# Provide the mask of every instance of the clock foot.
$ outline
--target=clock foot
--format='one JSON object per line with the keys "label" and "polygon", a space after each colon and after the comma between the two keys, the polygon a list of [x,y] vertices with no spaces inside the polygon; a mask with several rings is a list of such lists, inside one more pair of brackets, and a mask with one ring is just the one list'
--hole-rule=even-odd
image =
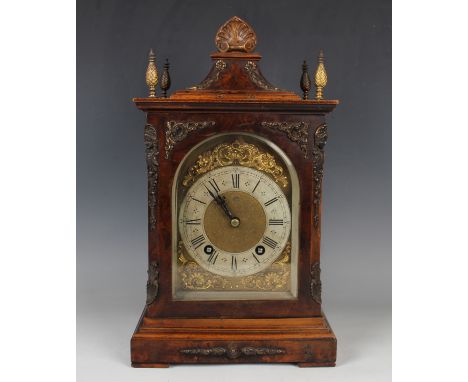
{"label": "clock foot", "polygon": [[302,368],[311,367],[333,367],[335,366],[335,362],[305,362],[301,363],[297,363],[297,366]]}
{"label": "clock foot", "polygon": [[137,368],[169,368],[170,366],[169,364],[165,363],[132,363],[132,367]]}

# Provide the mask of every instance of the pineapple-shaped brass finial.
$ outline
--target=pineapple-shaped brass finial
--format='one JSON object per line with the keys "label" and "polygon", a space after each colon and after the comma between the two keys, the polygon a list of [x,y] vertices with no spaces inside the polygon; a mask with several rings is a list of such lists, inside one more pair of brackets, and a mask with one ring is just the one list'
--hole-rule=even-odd
{"label": "pineapple-shaped brass finial", "polygon": [[303,92],[303,100],[307,100],[309,96],[309,92],[311,88],[311,83],[308,71],[308,67],[306,62],[304,59],[302,67],[302,74],[300,82],[300,86]]}
{"label": "pineapple-shaped brass finial", "polygon": [[169,62],[167,58],[166,61],[164,65],[164,69],[161,78],[160,86],[163,92],[162,96],[163,98],[167,98],[167,91],[170,87],[171,83],[171,81],[169,73]]}
{"label": "pineapple-shaped brass finial", "polygon": [[156,66],[155,62],[156,60],[155,55],[152,49],[150,49],[148,57],[148,64],[146,72],[146,83],[149,88],[149,97],[155,97],[156,95],[156,86],[158,82],[158,75]]}
{"label": "pineapple-shaped brass finial", "polygon": [[316,100],[320,100],[323,99],[323,88],[326,86],[327,82],[327,75],[324,63],[324,57],[323,52],[321,49],[318,59],[318,65],[315,73],[316,99]]}

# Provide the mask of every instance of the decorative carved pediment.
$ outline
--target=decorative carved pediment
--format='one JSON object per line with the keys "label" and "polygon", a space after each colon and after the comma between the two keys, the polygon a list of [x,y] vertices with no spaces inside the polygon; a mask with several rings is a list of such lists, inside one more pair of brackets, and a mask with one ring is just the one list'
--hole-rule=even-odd
{"label": "decorative carved pediment", "polygon": [[256,34],[250,25],[235,15],[220,27],[215,37],[215,43],[219,51],[211,54],[213,63],[210,71],[204,80],[196,85],[174,93],[170,98],[174,100],[192,100],[202,98],[207,101],[234,100],[238,101],[247,100],[251,101],[258,100],[274,100],[297,101],[301,99],[297,94],[279,88],[270,83],[262,74],[259,63],[262,56],[254,52],[257,42]]}

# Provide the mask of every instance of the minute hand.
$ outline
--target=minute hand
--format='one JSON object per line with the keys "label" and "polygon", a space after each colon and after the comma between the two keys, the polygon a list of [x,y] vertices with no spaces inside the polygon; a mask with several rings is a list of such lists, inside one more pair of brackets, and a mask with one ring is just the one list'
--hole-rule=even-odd
{"label": "minute hand", "polygon": [[216,202],[217,204],[221,206],[224,212],[231,220],[235,218],[234,217],[231,211],[230,211],[224,198],[216,191],[216,196],[206,185],[205,187],[210,195]]}

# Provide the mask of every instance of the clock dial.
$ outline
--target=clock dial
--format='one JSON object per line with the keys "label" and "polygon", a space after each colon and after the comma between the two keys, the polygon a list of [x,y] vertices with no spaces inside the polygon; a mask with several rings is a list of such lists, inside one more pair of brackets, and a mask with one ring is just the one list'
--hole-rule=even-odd
{"label": "clock dial", "polygon": [[270,141],[253,134],[235,132],[217,135],[201,142],[192,148],[180,162],[173,185],[172,214],[173,218],[172,237],[173,258],[172,262],[173,298],[177,300],[293,299],[297,297],[298,251],[299,182],[293,165],[285,153]]}
{"label": "clock dial", "polygon": [[278,184],[266,174],[253,168],[238,166],[226,166],[211,171],[200,177],[189,189],[180,206],[179,221],[179,232],[184,245],[188,253],[201,267],[214,274],[231,277],[237,277],[251,275],[266,269],[279,257],[289,240],[291,229],[291,214],[288,201]]}

